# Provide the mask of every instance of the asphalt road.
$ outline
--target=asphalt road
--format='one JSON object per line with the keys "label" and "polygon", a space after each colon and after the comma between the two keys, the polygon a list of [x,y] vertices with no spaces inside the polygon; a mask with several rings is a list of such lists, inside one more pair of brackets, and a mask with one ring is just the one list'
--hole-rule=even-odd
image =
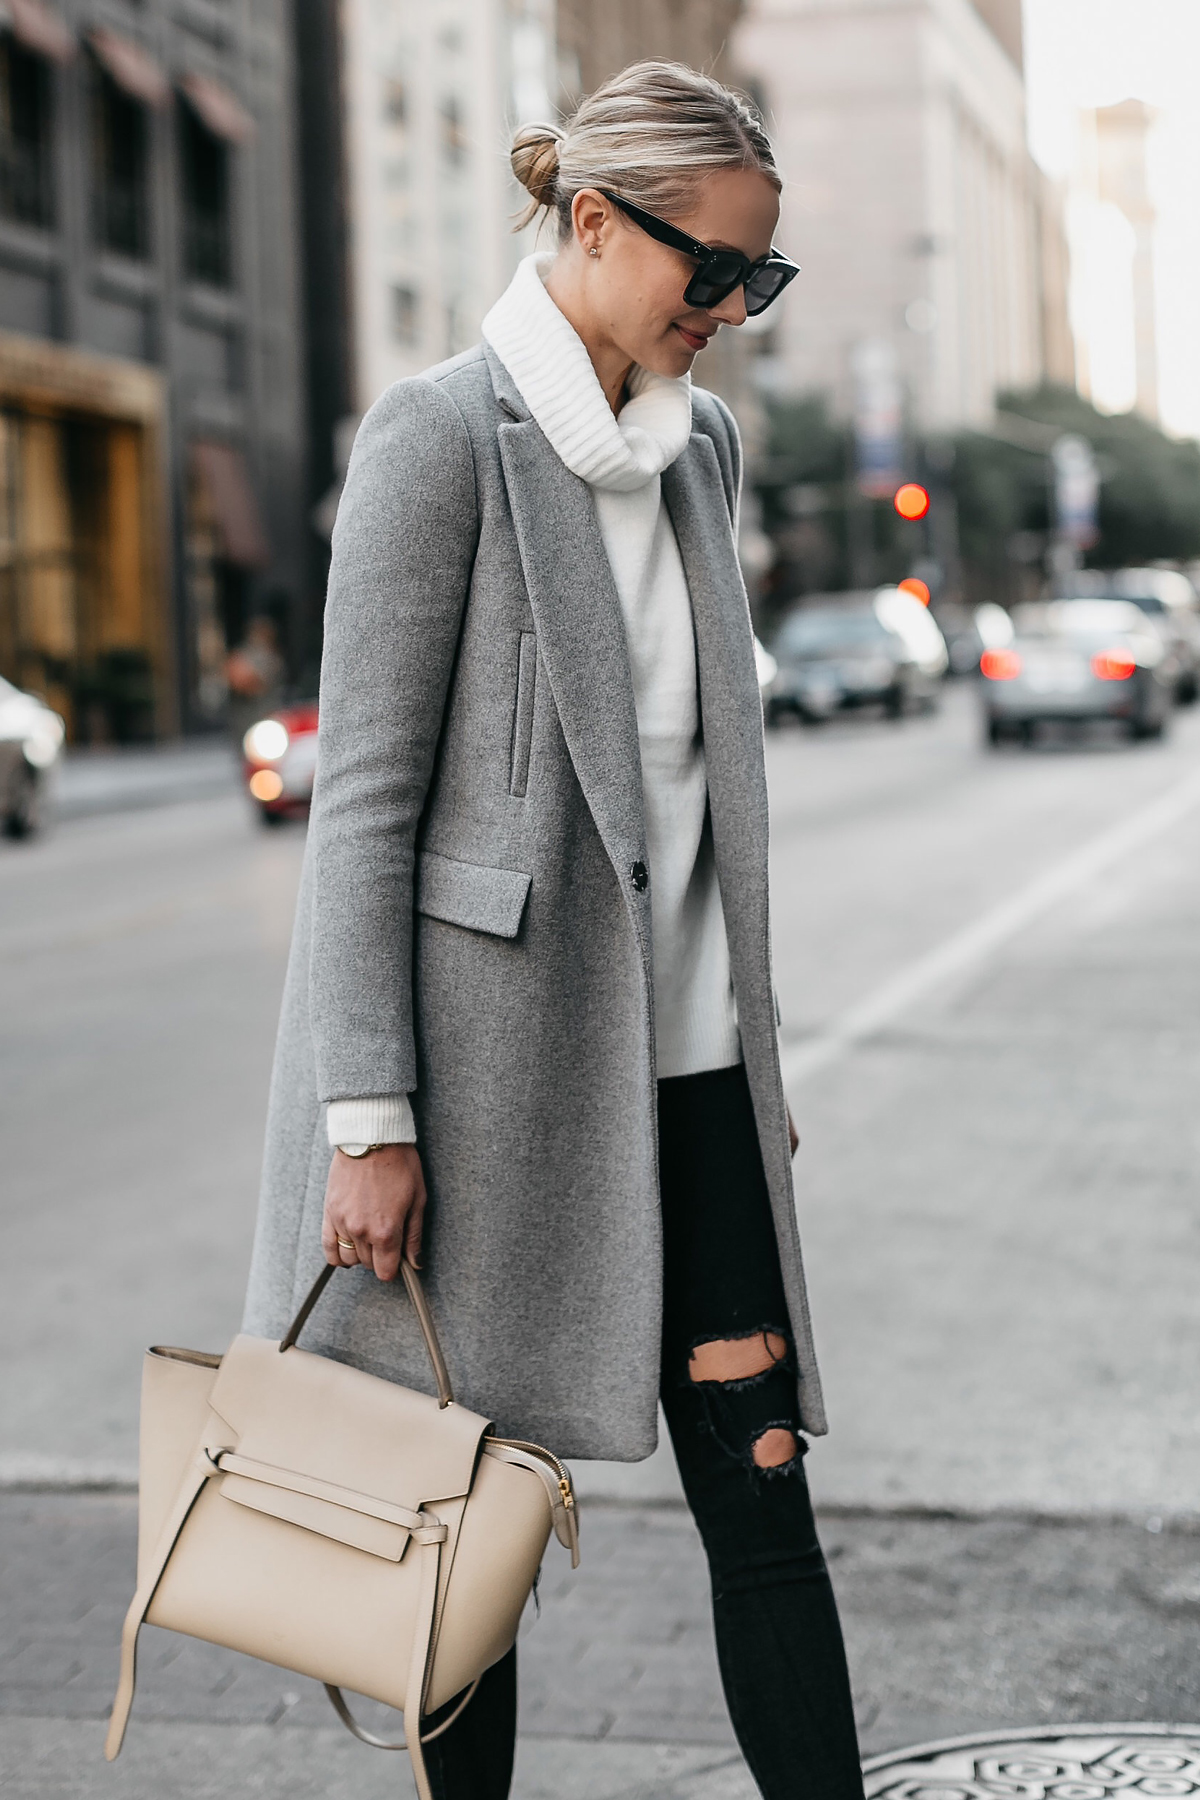
{"label": "asphalt road", "polygon": [[[1194,1301],[1200,1242],[1195,1091],[1200,1040],[1200,709],[1180,714],[1167,744],[1129,747],[1106,738],[989,755],[980,749],[970,693],[957,688],[938,717],[889,726],[872,719],[771,735],[776,953],[785,1058],[803,1141],[797,1164],[803,1232],[833,1429],[809,1460],[816,1492],[830,1504],[1186,1514],[1200,1511],[1200,1312]],[[250,1237],[266,1086],[303,831],[263,832],[235,795],[64,823],[41,843],[0,846],[0,1105],[5,1237],[21,1263],[0,1313],[0,1355],[14,1375],[0,1394],[0,1479],[131,1474],[135,1456],[137,1354],[151,1340],[219,1347],[236,1327]],[[621,1493],[673,1492],[671,1472],[642,1468],[604,1485]]]}
{"label": "asphalt road", "polygon": [[[977,1724],[1196,1715],[1200,1412],[1196,1405],[1200,1228],[1195,1094],[1200,1034],[1200,712],[1180,714],[1166,744],[1131,747],[1103,738],[990,755],[980,749],[970,693],[957,688],[936,719],[846,722],[771,736],[776,949],[786,1070],[803,1141],[798,1166],[802,1224],[833,1429],[808,1460],[845,1604],[862,1728],[874,1749]],[[270,1055],[303,831],[262,832],[232,795],[66,822],[39,844],[0,846],[0,1146],[8,1278],[0,1322],[0,1484],[67,1488],[3,1501],[0,1541],[22,1598],[24,1624],[0,1634],[0,1765],[14,1794],[158,1796],[180,1757],[203,1772],[173,1792],[212,1794],[274,1732],[262,1793],[318,1793],[344,1752],[313,1720],[300,1753],[278,1694],[225,1710],[160,1691],[142,1745],[121,1776],[88,1774],[105,1681],[89,1648],[127,1579],[132,1523],[127,1499],[68,1490],[133,1476],[139,1351],[155,1339],[219,1349],[236,1327],[249,1244]],[[689,1522],[613,1505],[595,1515],[614,1589],[575,1601],[556,1579],[527,1659],[525,1794],[741,1794],[716,1692]],[[676,1488],[667,1460],[582,1473],[585,1492],[671,1500]],[[56,1614],[71,1557],[116,1584]],[[366,1757],[363,1796],[396,1780],[393,1760]],[[220,1666],[203,1693],[259,1694]],[[644,1652],[657,1633],[679,1651],[673,1674]],[[660,1517],[653,1554],[625,1552]],[[648,1613],[650,1573],[666,1585]],[[640,1655],[639,1693],[622,1685]]]}

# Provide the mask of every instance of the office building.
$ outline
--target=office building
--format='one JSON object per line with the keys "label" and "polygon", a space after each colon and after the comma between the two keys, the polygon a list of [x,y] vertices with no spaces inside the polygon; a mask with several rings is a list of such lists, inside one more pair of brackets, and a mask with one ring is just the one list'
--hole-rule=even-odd
{"label": "office building", "polygon": [[287,646],[303,604],[303,440],[291,35],[282,0],[31,0],[7,0],[0,61],[0,673],[47,694],[77,739],[139,737],[219,724],[225,708],[225,659],[255,612],[271,611]]}
{"label": "office building", "polygon": [[848,411],[855,359],[863,345],[884,346],[897,372],[911,423],[936,430],[989,419],[997,391],[1039,382],[1050,363],[1061,377],[1069,360],[1059,211],[1026,147],[1020,0],[752,0],[734,38],[734,55],[763,98],[786,176],[780,241],[804,268],[780,305],[764,372],[783,391],[827,390]]}

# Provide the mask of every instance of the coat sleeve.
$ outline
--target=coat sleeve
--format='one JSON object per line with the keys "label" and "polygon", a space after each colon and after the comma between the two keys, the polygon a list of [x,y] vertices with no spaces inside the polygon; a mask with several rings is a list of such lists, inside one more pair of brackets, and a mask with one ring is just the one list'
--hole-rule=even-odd
{"label": "coat sleeve", "polygon": [[358,433],[336,522],[325,620],[317,767],[310,827],[312,902],[310,1010],[319,1097],[322,1101],[411,1092],[417,1081],[412,995],[414,844],[435,761],[478,536],[478,507],[470,442],[458,408],[438,384],[418,378],[395,385],[368,413]]}

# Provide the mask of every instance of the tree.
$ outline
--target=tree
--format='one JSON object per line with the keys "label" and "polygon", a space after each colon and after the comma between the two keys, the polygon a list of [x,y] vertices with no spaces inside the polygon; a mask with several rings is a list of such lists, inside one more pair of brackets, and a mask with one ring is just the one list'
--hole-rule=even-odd
{"label": "tree", "polygon": [[[1029,392],[1002,394],[997,405],[1001,430],[1006,417],[1085,438],[1095,449],[1102,473],[1098,541],[1088,554],[1089,565],[1101,568],[1141,565],[1161,560],[1183,560],[1200,555],[1200,444],[1172,439],[1138,414],[1104,415],[1070,388],[1046,386]],[[986,433],[962,432],[954,441],[953,485],[958,507],[960,544],[970,587],[1002,580],[1005,571],[1039,553],[1051,527],[1050,477],[1046,457]]]}
{"label": "tree", "polygon": [[826,397],[815,395],[767,402],[764,454],[752,475],[761,500],[763,526],[775,546],[776,559],[760,602],[764,627],[796,597],[807,593],[844,590],[851,585],[850,508],[857,509],[860,535],[866,539],[873,580],[881,583],[900,579],[922,555],[923,531],[898,519],[888,500],[865,500],[855,489],[853,436],[849,423],[831,418]]}

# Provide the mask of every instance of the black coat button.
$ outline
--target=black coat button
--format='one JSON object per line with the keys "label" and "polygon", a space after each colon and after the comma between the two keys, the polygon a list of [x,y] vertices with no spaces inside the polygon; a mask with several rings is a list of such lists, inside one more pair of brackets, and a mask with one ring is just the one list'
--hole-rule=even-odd
{"label": "black coat button", "polygon": [[630,873],[633,886],[638,892],[642,892],[648,887],[649,875],[645,864],[639,860],[633,864]]}

